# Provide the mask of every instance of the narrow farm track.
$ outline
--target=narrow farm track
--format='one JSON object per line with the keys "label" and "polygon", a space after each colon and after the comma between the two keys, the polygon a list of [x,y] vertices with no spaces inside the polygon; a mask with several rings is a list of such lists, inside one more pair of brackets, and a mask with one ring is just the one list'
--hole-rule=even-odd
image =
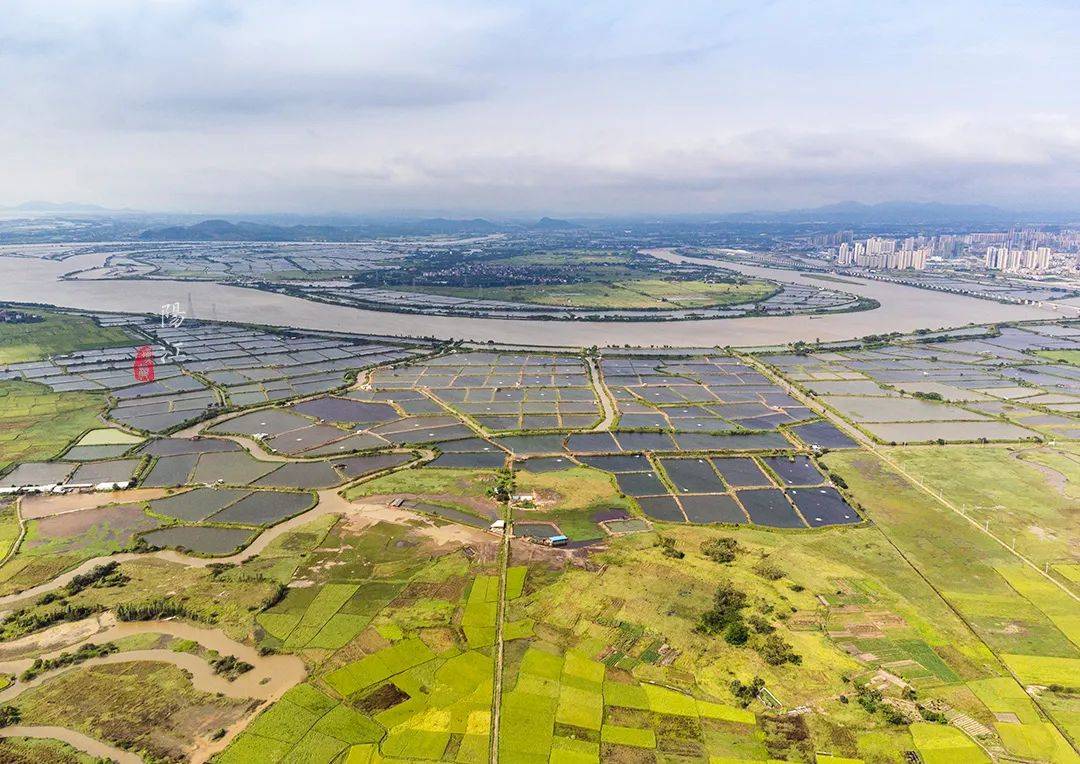
{"label": "narrow farm track", "polygon": [[61,741],[91,756],[120,764],[142,764],[143,759],[135,754],[123,750],[71,729],[60,727],[15,725],[0,729],[0,737],[19,737]]}
{"label": "narrow farm track", "polygon": [[18,497],[14,504],[15,515],[19,526],[19,534],[2,559],[0,559],[0,565],[6,564],[16,554],[22,543],[26,534],[26,528],[24,519],[21,511],[22,497]]}
{"label": "narrow farm track", "polygon": [[835,425],[840,430],[854,439],[864,448],[872,453],[915,487],[954,513],[961,517],[974,528],[995,541],[1023,564],[1051,583],[1074,600],[1080,603],[1080,596],[1015,549],[1006,541],[965,513],[945,496],[906,470],[894,459],[856,428],[851,426],[839,416],[828,410],[751,356],[740,354],[741,358],[806,406]]}
{"label": "narrow farm track", "polygon": [[603,420],[592,429],[596,431],[609,431],[614,424],[617,416],[617,411],[613,402],[612,395],[605,382],[601,371],[595,358],[589,356],[586,360],[586,364],[592,385],[603,410]]}
{"label": "narrow farm track", "polygon": [[500,717],[504,660],[504,634],[503,627],[505,608],[507,576],[510,554],[510,533],[504,529],[501,545],[500,558],[499,594],[496,623],[496,649],[492,698],[489,759],[492,764],[497,764],[499,757],[499,745]]}

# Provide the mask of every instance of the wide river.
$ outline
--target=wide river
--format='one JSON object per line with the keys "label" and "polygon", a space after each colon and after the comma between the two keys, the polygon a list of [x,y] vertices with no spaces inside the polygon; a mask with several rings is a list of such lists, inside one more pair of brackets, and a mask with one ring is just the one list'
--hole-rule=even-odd
{"label": "wide river", "polygon": [[[830,341],[896,331],[905,332],[1002,321],[1052,318],[1060,314],[1045,307],[998,304],[990,301],[868,280],[845,278],[843,284],[811,279],[799,272],[724,262],[724,267],[773,280],[841,290],[877,300],[882,307],[870,311],[813,317],[807,316],[753,317],[694,321],[618,322],[503,320],[390,313],[319,303],[289,296],[206,282],[155,281],[61,280],[63,274],[101,265],[105,256],[98,254],[74,257],[62,262],[42,259],[0,256],[0,300],[43,304],[98,311],[158,313],[164,303],[192,304],[195,317],[286,327],[403,336],[425,336],[516,344],[577,347],[621,345],[644,346],[753,346],[817,340]],[[679,256],[655,253],[674,260]]]}

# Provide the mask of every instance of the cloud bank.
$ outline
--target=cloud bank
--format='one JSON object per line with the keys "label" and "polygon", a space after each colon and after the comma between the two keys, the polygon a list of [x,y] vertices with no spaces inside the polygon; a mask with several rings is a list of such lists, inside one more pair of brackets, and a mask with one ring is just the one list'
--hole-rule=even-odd
{"label": "cloud bank", "polygon": [[1080,27],[1080,6],[1070,2],[865,3],[835,0],[814,2],[489,2],[409,0],[394,3],[173,0],[50,1],[8,0],[0,26],[0,90],[6,97],[0,127],[0,205],[45,197],[172,211],[387,212],[409,210],[558,213],[711,212],[904,198],[1059,210],[1080,208],[1080,53],[1072,31]]}

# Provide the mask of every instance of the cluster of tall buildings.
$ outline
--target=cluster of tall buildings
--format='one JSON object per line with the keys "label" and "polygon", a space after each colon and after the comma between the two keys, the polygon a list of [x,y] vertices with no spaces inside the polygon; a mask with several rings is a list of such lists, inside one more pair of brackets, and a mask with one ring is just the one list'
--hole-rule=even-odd
{"label": "cluster of tall buildings", "polygon": [[837,252],[837,264],[841,266],[852,266],[876,270],[880,269],[897,270],[913,269],[924,270],[929,256],[934,252],[932,246],[920,246],[913,236],[901,240],[873,237],[862,241],[840,243]]}
{"label": "cluster of tall buildings", "polygon": [[984,264],[987,269],[1011,272],[1027,271],[1041,273],[1049,269],[1052,249],[1048,246],[1024,249],[1005,246],[991,246],[986,249]]}
{"label": "cluster of tall buildings", "polygon": [[1080,231],[1073,229],[1043,230],[1034,226],[1001,231],[955,234],[914,235],[903,238],[874,237],[857,239],[850,230],[815,236],[814,245],[821,248],[826,257],[831,250],[838,265],[876,270],[925,270],[929,259],[976,271],[980,265],[989,270],[1033,275],[1047,273],[1059,269],[1080,272]]}

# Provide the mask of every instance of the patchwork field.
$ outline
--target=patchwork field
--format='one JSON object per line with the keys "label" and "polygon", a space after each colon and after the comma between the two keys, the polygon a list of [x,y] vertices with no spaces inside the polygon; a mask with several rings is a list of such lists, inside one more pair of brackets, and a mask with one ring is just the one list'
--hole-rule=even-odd
{"label": "patchwork field", "polygon": [[73,438],[97,424],[96,415],[104,403],[99,396],[85,393],[55,393],[39,385],[16,382],[0,382],[0,471],[15,463],[48,458],[62,451]]}
{"label": "patchwork field", "polygon": [[759,356],[767,363],[881,443],[1012,441],[1040,439],[1074,439],[1080,437],[1080,421],[1072,417],[1080,403],[1080,376],[1054,353],[1076,351],[1047,351],[1047,347],[1070,348],[1075,341],[1039,326],[1003,328],[990,336],[920,344],[916,342],[886,346],[845,348],[830,352]]}
{"label": "patchwork field", "polygon": [[[364,763],[409,761],[634,762],[814,761],[827,762],[1077,761],[1080,726],[1080,563],[1073,368],[1060,358],[1080,336],[1069,324],[1006,327],[921,343],[916,338],[764,353],[756,357],[880,444],[865,448],[744,357],[713,349],[560,353],[255,329],[195,322],[173,330],[137,318],[112,317],[131,344],[87,347],[1,368],[12,462],[0,472],[0,610],[0,724],[56,725],[152,761]],[[132,385],[129,351],[143,341],[187,353],[150,384]],[[0,742],[4,761],[83,761],[58,743]],[[1010,443],[973,443],[995,427]]]}
{"label": "patchwork field", "polygon": [[102,326],[90,317],[43,310],[35,308],[25,311],[30,315],[40,320],[24,323],[0,323],[0,364],[9,364],[43,359],[52,356],[92,348],[119,346],[130,344],[132,337],[122,327]]}

